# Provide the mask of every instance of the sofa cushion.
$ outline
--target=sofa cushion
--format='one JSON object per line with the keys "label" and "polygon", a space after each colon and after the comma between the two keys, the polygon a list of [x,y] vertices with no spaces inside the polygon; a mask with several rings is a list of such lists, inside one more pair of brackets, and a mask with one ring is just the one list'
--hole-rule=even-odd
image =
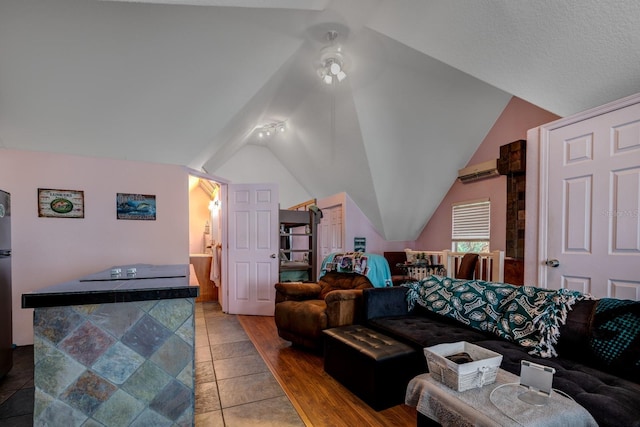
{"label": "sofa cushion", "polygon": [[304,301],[285,301],[275,305],[274,317],[278,328],[294,334],[309,337],[313,339],[319,339],[322,335],[322,331],[328,327],[328,323],[326,311],[326,304],[324,300],[308,300]]}
{"label": "sofa cushion", "polygon": [[508,340],[512,340],[528,350],[530,354],[545,357],[550,357],[558,355],[554,347],[560,335],[560,326],[565,323],[568,312],[573,304],[584,297],[582,293],[565,289],[550,290],[529,286],[521,286],[501,302],[499,308],[501,315],[496,331],[497,335]]}
{"label": "sofa cushion", "polygon": [[592,323],[595,312],[595,308],[597,304],[597,300],[582,300],[574,304],[567,315],[566,322],[560,328],[560,334],[556,348],[559,356],[590,364],[595,363],[590,344]]}
{"label": "sofa cushion", "polygon": [[601,427],[608,427],[631,426],[640,427],[640,385],[617,376],[596,369],[587,365],[564,358],[541,358],[529,355],[520,347],[514,343],[501,340],[476,341],[475,344],[499,353],[503,355],[501,368],[519,376],[521,360],[527,360],[543,365],[552,367],[557,371],[554,375],[553,387],[566,393],[588,410]]}
{"label": "sofa cushion", "polygon": [[616,374],[640,383],[640,302],[636,301],[604,298],[599,300],[596,306],[592,324],[590,346],[598,367],[608,372]]}
{"label": "sofa cushion", "polygon": [[418,349],[438,344],[462,341],[466,341],[470,342],[487,339],[487,335],[475,330],[457,325],[452,320],[444,318],[440,316],[436,319],[418,315],[402,316],[370,319],[367,324],[372,328],[384,333],[388,334],[401,341],[413,346]]}
{"label": "sofa cushion", "polygon": [[318,299],[324,299],[329,292],[336,290],[359,289],[371,288],[372,284],[366,276],[360,274],[350,273],[328,272],[317,282],[321,289]]}

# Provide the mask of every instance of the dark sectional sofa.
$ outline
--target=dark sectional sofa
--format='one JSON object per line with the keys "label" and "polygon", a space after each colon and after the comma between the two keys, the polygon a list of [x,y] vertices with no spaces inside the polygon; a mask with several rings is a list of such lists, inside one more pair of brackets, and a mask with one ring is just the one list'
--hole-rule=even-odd
{"label": "dark sectional sofa", "polygon": [[[604,333],[596,326],[608,320],[595,313],[598,300],[583,300],[576,303],[568,313],[566,323],[560,328],[560,337],[555,347],[558,357],[543,358],[530,355],[523,347],[485,331],[473,329],[455,320],[435,313],[419,305],[409,311],[406,297],[407,287],[399,287],[364,289],[365,326],[409,345],[422,354],[424,347],[450,342],[467,341],[500,353],[503,357],[501,368],[519,376],[521,359],[528,360],[555,368],[553,387],[568,394],[591,413],[601,427],[640,426],[640,330],[616,331],[632,341],[625,356],[626,360],[605,364],[594,355],[592,348],[595,341],[614,337],[598,336]],[[626,307],[622,322],[640,318],[640,301]],[[426,359],[417,357],[412,367],[404,367],[418,374],[428,372]],[[417,424],[421,425],[420,416]]]}

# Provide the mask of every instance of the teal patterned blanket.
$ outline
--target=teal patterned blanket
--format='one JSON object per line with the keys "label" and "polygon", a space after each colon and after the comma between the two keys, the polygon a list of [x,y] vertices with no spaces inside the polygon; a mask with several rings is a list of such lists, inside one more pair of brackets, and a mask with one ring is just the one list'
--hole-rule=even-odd
{"label": "teal patterned blanket", "polygon": [[557,290],[550,290],[528,286],[515,286],[510,284],[472,280],[462,280],[445,277],[431,276],[421,281],[402,285],[408,287],[407,300],[410,311],[416,303],[434,312],[454,319],[478,330],[490,332],[500,337],[514,342],[528,349],[530,354],[545,357],[557,356],[554,346],[558,340],[560,326],[565,323],[567,314],[573,304],[582,299],[591,297],[578,292],[563,289]]}
{"label": "teal patterned blanket", "polygon": [[390,268],[386,259],[382,255],[370,253],[358,252],[346,252],[344,253],[332,253],[325,258],[322,263],[319,278],[330,271],[361,274],[367,277],[374,287],[382,287],[391,286],[391,275]]}

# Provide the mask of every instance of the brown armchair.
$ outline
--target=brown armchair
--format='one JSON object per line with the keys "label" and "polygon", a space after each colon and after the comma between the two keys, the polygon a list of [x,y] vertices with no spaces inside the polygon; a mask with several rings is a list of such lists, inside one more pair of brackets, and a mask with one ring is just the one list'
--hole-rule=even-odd
{"label": "brown armchair", "polygon": [[362,289],[373,287],[367,277],[359,274],[332,272],[328,272],[316,283],[276,283],[275,320],[279,336],[295,345],[299,345],[311,349],[318,350],[322,348],[323,329],[353,324],[360,322],[362,315]]}

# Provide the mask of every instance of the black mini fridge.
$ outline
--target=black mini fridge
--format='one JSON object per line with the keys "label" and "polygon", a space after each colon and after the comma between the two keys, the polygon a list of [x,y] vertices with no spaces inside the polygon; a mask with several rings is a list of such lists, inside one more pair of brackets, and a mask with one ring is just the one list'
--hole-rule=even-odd
{"label": "black mini fridge", "polygon": [[12,334],[12,305],[11,272],[11,224],[10,194],[0,190],[0,378],[4,376],[12,367],[12,350],[13,345]]}

